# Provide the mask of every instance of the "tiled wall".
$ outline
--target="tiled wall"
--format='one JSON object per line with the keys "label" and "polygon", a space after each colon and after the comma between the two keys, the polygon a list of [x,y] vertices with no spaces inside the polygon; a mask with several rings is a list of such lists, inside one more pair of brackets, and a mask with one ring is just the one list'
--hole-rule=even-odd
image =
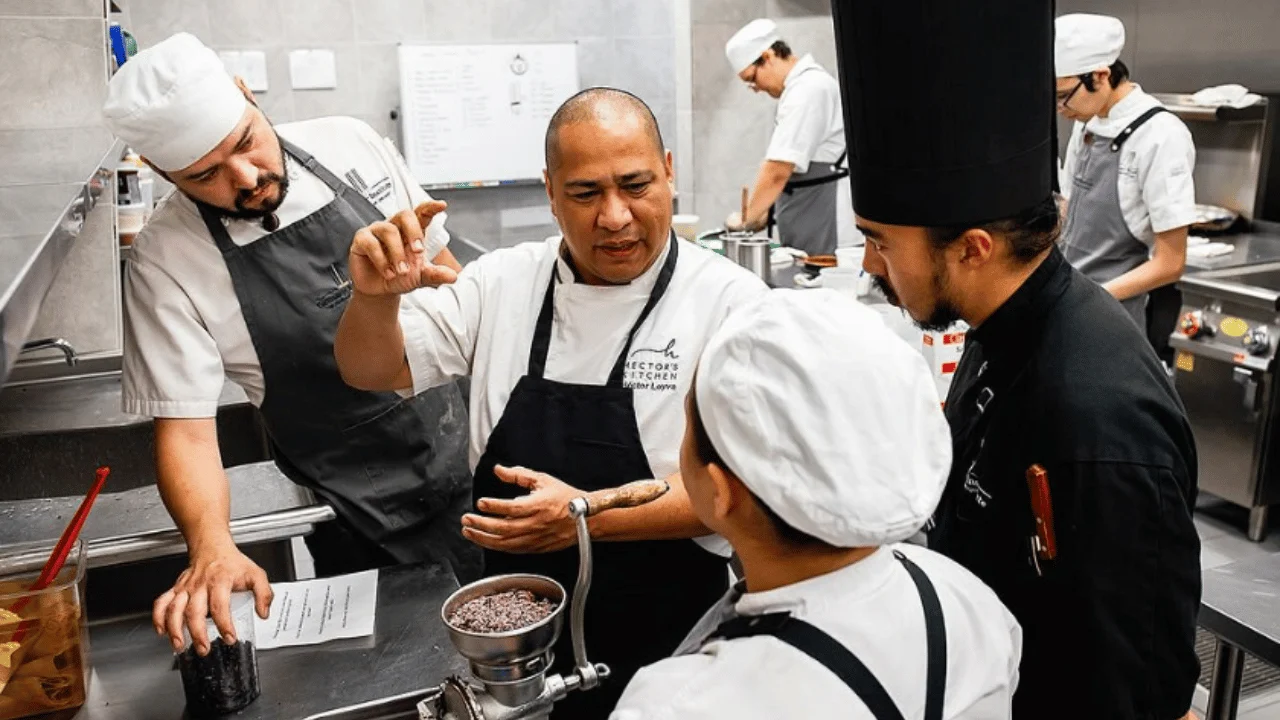
{"label": "tiled wall", "polygon": [[[582,86],[613,85],[635,92],[652,105],[668,146],[678,154],[675,22],[672,0],[121,0],[129,15],[129,27],[143,48],[181,30],[193,33],[216,50],[261,50],[266,51],[270,90],[259,97],[262,108],[277,123],[328,115],[351,115],[363,119],[384,135],[398,137],[390,113],[398,101],[397,43],[475,43],[517,41],[578,42]],[[539,239],[555,231],[542,186],[474,189],[438,193],[450,203],[450,230],[490,247],[504,246],[528,239]],[[299,48],[327,48],[336,52],[338,83],[336,90],[294,91],[289,88],[288,51]]]}
{"label": "tiled wall", "polygon": [[[0,169],[0,243],[17,236],[45,234],[111,146],[111,136],[100,123],[100,109],[105,98],[108,73],[105,0],[0,0],[0,97]],[[120,351],[120,313],[118,301],[119,289],[112,189],[90,216],[45,299],[29,339],[56,336],[66,338],[82,356]]]}
{"label": "tiled wall", "polygon": [[694,212],[699,215],[702,230],[720,226],[728,214],[739,208],[742,186],[754,186],[755,175],[763,159],[772,129],[776,101],[763,94],[753,94],[737,77],[724,56],[724,43],[739,29],[754,18],[767,17],[777,21],[782,36],[799,56],[811,52],[819,64],[836,74],[836,58],[829,0],[692,0],[692,119]]}

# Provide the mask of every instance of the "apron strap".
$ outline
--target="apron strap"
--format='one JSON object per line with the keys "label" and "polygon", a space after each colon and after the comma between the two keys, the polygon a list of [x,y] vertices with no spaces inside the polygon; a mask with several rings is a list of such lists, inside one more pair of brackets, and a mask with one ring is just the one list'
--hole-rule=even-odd
{"label": "apron strap", "polygon": [[[723,623],[708,639],[721,638],[728,640],[764,635],[772,636],[806,654],[835,674],[860,698],[877,720],[904,720],[902,713],[879,681],[855,654],[824,631],[788,613],[772,613],[756,616],[743,616]],[[925,720],[941,720],[942,716],[947,671],[945,625],[940,602],[933,584],[925,573],[904,555],[895,551],[894,556],[910,574],[920,596],[925,614],[928,659],[926,685]]]}
{"label": "apron strap", "polygon": [[[630,329],[626,342],[612,369],[607,383],[608,387],[622,387],[625,365],[633,340],[639,329],[668,289],[676,266],[679,243],[673,232],[669,238],[669,251],[645,306],[639,316]],[[554,311],[554,294],[559,275],[553,267],[550,280],[536,324],[531,347],[527,375],[539,378],[544,376],[547,357],[549,349]]]}
{"label": "apron strap", "polygon": [[[340,198],[353,207],[361,218],[370,223],[385,219],[383,213],[365,197],[340,179],[311,155],[289,141],[276,135],[284,151],[300,163],[334,192],[336,198]],[[207,228],[220,251],[224,254],[234,251],[237,247],[232,240],[223,221],[223,213],[204,203],[196,201],[196,205]]]}
{"label": "apron strap", "polygon": [[1120,132],[1110,145],[1111,152],[1118,152],[1129,138],[1142,126],[1154,117],[1162,113],[1170,112],[1165,106],[1157,106],[1150,109],[1137,118],[1128,126]]}
{"label": "apron strap", "polygon": [[789,180],[784,186],[783,193],[791,194],[794,190],[822,185],[837,181],[850,175],[849,168],[842,166],[847,157],[847,149],[831,164],[833,172],[825,175],[797,180]]}

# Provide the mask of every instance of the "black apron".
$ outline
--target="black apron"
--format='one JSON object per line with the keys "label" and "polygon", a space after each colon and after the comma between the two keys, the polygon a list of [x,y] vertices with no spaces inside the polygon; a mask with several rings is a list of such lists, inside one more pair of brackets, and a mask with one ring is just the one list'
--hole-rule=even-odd
{"label": "black apron", "polygon": [[[753,616],[743,616],[722,623],[708,639],[722,638],[727,640],[764,635],[772,636],[808,655],[842,680],[862,701],[877,720],[903,720],[904,716],[877,678],[855,654],[827,633],[807,622],[784,612]],[[895,551],[894,556],[909,573],[918,591],[925,614],[927,650],[926,696],[924,720],[942,720],[947,672],[947,656],[945,623],[939,598],[929,577],[902,553]]]}
{"label": "black apron", "polygon": [[264,376],[265,396],[260,408],[279,468],[295,482],[309,488],[334,507],[340,521],[318,526],[314,551],[318,575],[386,564],[425,561],[448,563],[463,580],[480,575],[479,554],[460,534],[460,517],[471,505],[467,462],[468,422],[465,402],[456,385],[445,386],[405,400],[395,393],[375,393],[352,389],[341,379],[332,350],[336,328],[352,292],[346,267],[351,241],[358,229],[386,218],[374,205],[302,150],[281,139],[285,151],[334,191],[335,200],[312,214],[242,247],[234,244],[217,209],[200,205],[201,215],[227,265]]}
{"label": "black apron", "polygon": [[[632,389],[623,386],[624,366],[634,336],[666,292],[676,267],[679,241],[671,239],[669,252],[646,305],[630,330],[627,341],[604,386],[563,383],[546,379],[544,373],[551,339],[557,271],[553,270],[533,336],[527,374],[518,381],[478,463],[475,478],[475,497],[515,498],[526,491],[496,479],[494,465],[522,466],[550,474],[580,490],[591,491],[653,477],[637,426]],[[600,687],[584,692],[574,692],[556,705],[552,718],[595,720],[606,718],[637,669],[668,656],[698,619],[727,590],[727,561],[703,549],[690,539],[630,542],[603,542],[594,544],[594,576],[585,619],[586,646],[592,660],[609,665],[612,676]],[[572,589],[578,570],[576,547],[545,554],[513,554],[485,551],[485,570],[488,575],[521,572],[544,574]],[[557,672],[570,672],[573,661],[571,635],[566,629],[555,647]]]}

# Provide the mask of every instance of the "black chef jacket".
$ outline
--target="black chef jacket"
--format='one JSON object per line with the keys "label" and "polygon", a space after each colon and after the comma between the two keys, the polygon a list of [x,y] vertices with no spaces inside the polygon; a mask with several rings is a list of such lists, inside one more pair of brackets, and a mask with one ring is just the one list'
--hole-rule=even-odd
{"label": "black chef jacket", "polygon": [[[1055,247],[1026,283],[980,327],[971,331],[945,406],[955,451],[952,470],[929,537],[929,546],[960,562],[993,588],[1024,628],[1024,645],[1014,719],[1082,717],[1175,720],[1189,709],[1199,669],[1193,641],[1200,594],[1199,540],[1192,519],[1197,473],[1194,443],[1184,410],[1152,348],[1118,302],[1071,267]],[[1032,463],[1046,468],[1054,504],[1058,557],[1037,569],[1030,554],[1034,523],[1025,475]]]}

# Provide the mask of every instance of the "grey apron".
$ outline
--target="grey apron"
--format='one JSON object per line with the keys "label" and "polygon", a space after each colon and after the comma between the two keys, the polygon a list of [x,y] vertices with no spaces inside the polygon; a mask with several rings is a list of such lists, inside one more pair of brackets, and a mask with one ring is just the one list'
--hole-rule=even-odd
{"label": "grey apron", "polygon": [[[305,152],[281,139],[285,151],[334,191],[334,200],[311,215],[244,246],[234,244],[217,210],[201,205],[201,215],[227,265],[264,377],[266,393],[260,409],[270,436],[277,464],[292,480],[307,487],[333,506],[350,541],[332,540],[316,558],[317,572],[326,567],[354,570],[363,565],[427,561],[448,563],[461,578],[479,576],[480,552],[460,535],[460,516],[470,509],[470,476],[467,460],[468,425],[466,404],[456,384],[442,387],[405,400],[395,393],[371,393],[348,387],[339,375],[332,347],[337,325],[352,292],[347,276],[348,249],[356,230],[386,217],[371,203]],[[356,561],[343,563],[327,553],[352,555]]]}
{"label": "grey apron", "polygon": [[[1122,147],[1135,131],[1157,114],[1168,111],[1161,107],[1150,109],[1127,127],[1114,139],[1104,138],[1086,132],[1082,140],[1082,148],[1072,180],[1073,185],[1062,242],[1065,258],[1086,276],[1100,284],[1111,281],[1148,261],[1150,248],[1133,235],[1126,222],[1119,202],[1118,183]],[[1147,293],[1121,301],[1123,305],[1139,328],[1147,328],[1146,311]]]}

